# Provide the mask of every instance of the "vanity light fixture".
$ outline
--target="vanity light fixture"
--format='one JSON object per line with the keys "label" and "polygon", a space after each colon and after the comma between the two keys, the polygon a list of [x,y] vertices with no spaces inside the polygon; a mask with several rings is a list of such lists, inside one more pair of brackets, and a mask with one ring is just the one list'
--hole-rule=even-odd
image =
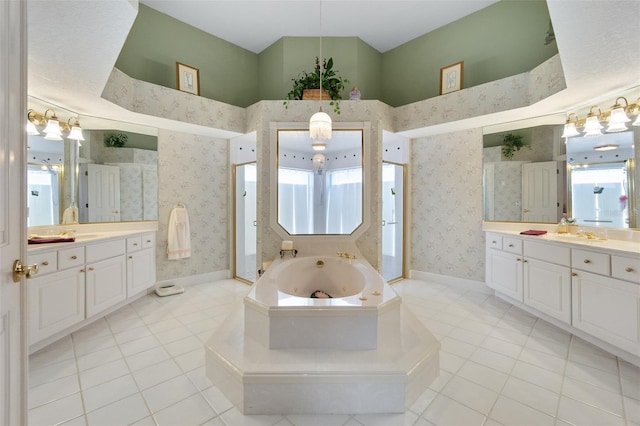
{"label": "vanity light fixture", "polygon": [[[322,106],[320,106],[320,110],[311,116],[309,123],[309,134],[314,143],[319,142],[323,142],[332,138],[332,121],[329,115],[322,111]],[[320,18],[319,57],[320,62],[322,62],[322,3],[320,0]],[[320,102],[322,102],[322,76],[323,68],[321,64],[319,71],[320,75],[319,81],[320,97]]]}
{"label": "vanity light fixture", "polygon": [[[561,137],[566,138],[577,136],[581,133],[576,128],[578,118],[576,114],[574,113],[570,113],[568,117],[564,126],[564,131]],[[575,118],[573,121],[570,116],[574,116]]]}
{"label": "vanity light fixture", "polygon": [[[620,97],[616,99],[615,104],[611,108],[611,113],[609,119],[609,125],[606,132],[617,132],[624,131],[628,130],[625,123],[631,121],[627,114],[625,110],[628,106],[628,101],[624,97]],[[617,102],[620,100],[623,100],[625,105],[623,106]]]}
{"label": "vanity light fixture", "polygon": [[[590,109],[590,111],[586,117],[585,124],[584,128],[586,137],[591,137],[600,136],[603,134],[601,130],[603,127],[600,123],[600,115],[602,114],[600,108],[594,105]],[[595,107],[599,110],[597,114],[593,111]]]}
{"label": "vanity light fixture", "polygon": [[616,144],[606,144],[608,145],[603,145],[594,147],[593,149],[597,151],[605,151],[614,150],[620,147]]}
{"label": "vanity light fixture", "polygon": [[[60,127],[60,123],[57,118],[54,111],[51,109],[47,109],[44,114],[44,119],[48,122],[44,130],[45,134],[45,139],[50,140],[62,140],[62,132]],[[52,114],[48,119],[47,115],[50,111]]]}
{"label": "vanity light fixture", "polygon": [[[78,141],[83,141],[85,140],[83,136],[82,129],[80,125],[78,117],[71,117],[68,121],[68,125],[71,129],[69,134],[66,139],[70,139]],[[72,119],[76,121],[75,122],[72,126],[71,121]]]}
{"label": "vanity light fixture", "polygon": [[69,132],[67,139],[71,139],[81,141],[85,141],[80,125],[78,116],[72,116],[65,122],[60,122],[53,109],[48,109],[42,114],[32,109],[28,109],[26,131],[28,135],[40,135],[38,128],[46,125],[43,131],[45,134],[45,139],[52,140],[63,140],[63,132]]}

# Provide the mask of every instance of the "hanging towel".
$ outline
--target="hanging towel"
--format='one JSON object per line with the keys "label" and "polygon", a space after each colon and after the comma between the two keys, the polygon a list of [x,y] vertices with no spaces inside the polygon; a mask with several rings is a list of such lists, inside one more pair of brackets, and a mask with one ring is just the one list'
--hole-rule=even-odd
{"label": "hanging towel", "polygon": [[62,220],[62,224],[77,224],[78,222],[78,208],[76,207],[70,206],[64,210]]}
{"label": "hanging towel", "polygon": [[171,212],[168,228],[168,242],[167,249],[168,259],[171,260],[186,258],[191,257],[190,231],[188,214],[185,207],[174,207]]}

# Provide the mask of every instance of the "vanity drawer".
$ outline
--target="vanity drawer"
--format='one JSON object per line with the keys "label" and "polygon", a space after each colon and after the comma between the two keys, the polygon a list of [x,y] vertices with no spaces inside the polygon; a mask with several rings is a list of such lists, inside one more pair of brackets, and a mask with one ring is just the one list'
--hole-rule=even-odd
{"label": "vanity drawer", "polygon": [[133,252],[141,249],[142,247],[142,237],[140,236],[137,236],[133,237],[127,238],[127,252]]}
{"label": "vanity drawer", "polygon": [[492,248],[501,250],[502,248],[502,237],[503,236],[489,233],[486,236],[486,244],[487,248]]}
{"label": "vanity drawer", "polygon": [[510,252],[516,254],[522,254],[522,240],[518,238],[506,237],[507,236],[503,237],[503,245],[502,249],[505,251]]}
{"label": "vanity drawer", "polygon": [[39,268],[38,275],[46,274],[57,270],[57,252],[53,252],[29,255],[28,258],[28,264],[30,265],[37,264]]}
{"label": "vanity drawer", "polygon": [[153,247],[155,244],[155,234],[151,233],[150,234],[146,234],[142,235],[142,247],[143,249]]}
{"label": "vanity drawer", "polygon": [[61,250],[58,250],[57,254],[58,264],[58,269],[61,270],[77,266],[81,266],[84,265],[85,259],[85,254],[84,247],[83,246],[79,247],[75,247]]}
{"label": "vanity drawer", "polygon": [[633,282],[640,285],[640,260],[621,256],[611,256],[611,274],[613,277]]}
{"label": "vanity drawer", "polygon": [[87,253],[87,263],[95,262],[101,260],[111,258],[125,253],[125,242],[122,238],[122,240],[118,240],[89,245],[86,247]]}
{"label": "vanity drawer", "polygon": [[532,241],[524,241],[524,256],[528,258],[532,258],[564,266],[569,266],[570,264],[571,255],[570,248],[556,245],[548,244]]}
{"label": "vanity drawer", "polygon": [[572,260],[571,264],[572,268],[578,269],[603,275],[610,275],[610,256],[606,254],[575,249],[572,249]]}

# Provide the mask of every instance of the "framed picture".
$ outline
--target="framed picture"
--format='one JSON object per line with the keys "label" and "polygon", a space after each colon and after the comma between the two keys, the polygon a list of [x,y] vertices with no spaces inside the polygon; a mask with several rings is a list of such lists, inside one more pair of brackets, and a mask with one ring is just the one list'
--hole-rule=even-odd
{"label": "framed picture", "polygon": [[459,90],[463,88],[463,61],[457,63],[449,65],[440,69],[440,95],[452,92]]}
{"label": "framed picture", "polygon": [[178,90],[190,93],[197,95],[200,95],[199,73],[198,69],[182,63],[176,61],[176,72],[177,86]]}

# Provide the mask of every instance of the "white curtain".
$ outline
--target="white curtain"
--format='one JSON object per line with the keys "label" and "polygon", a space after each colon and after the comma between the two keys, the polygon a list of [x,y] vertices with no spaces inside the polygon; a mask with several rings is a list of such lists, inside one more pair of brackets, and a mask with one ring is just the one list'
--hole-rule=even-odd
{"label": "white curtain", "polygon": [[362,168],[355,168],[350,169],[332,170],[326,172],[327,193],[327,198],[326,233],[332,234],[352,233],[361,222],[362,214]]}
{"label": "white curtain", "polygon": [[278,180],[278,219],[280,224],[291,234],[313,234],[313,172],[306,170],[287,169],[280,166]]}

